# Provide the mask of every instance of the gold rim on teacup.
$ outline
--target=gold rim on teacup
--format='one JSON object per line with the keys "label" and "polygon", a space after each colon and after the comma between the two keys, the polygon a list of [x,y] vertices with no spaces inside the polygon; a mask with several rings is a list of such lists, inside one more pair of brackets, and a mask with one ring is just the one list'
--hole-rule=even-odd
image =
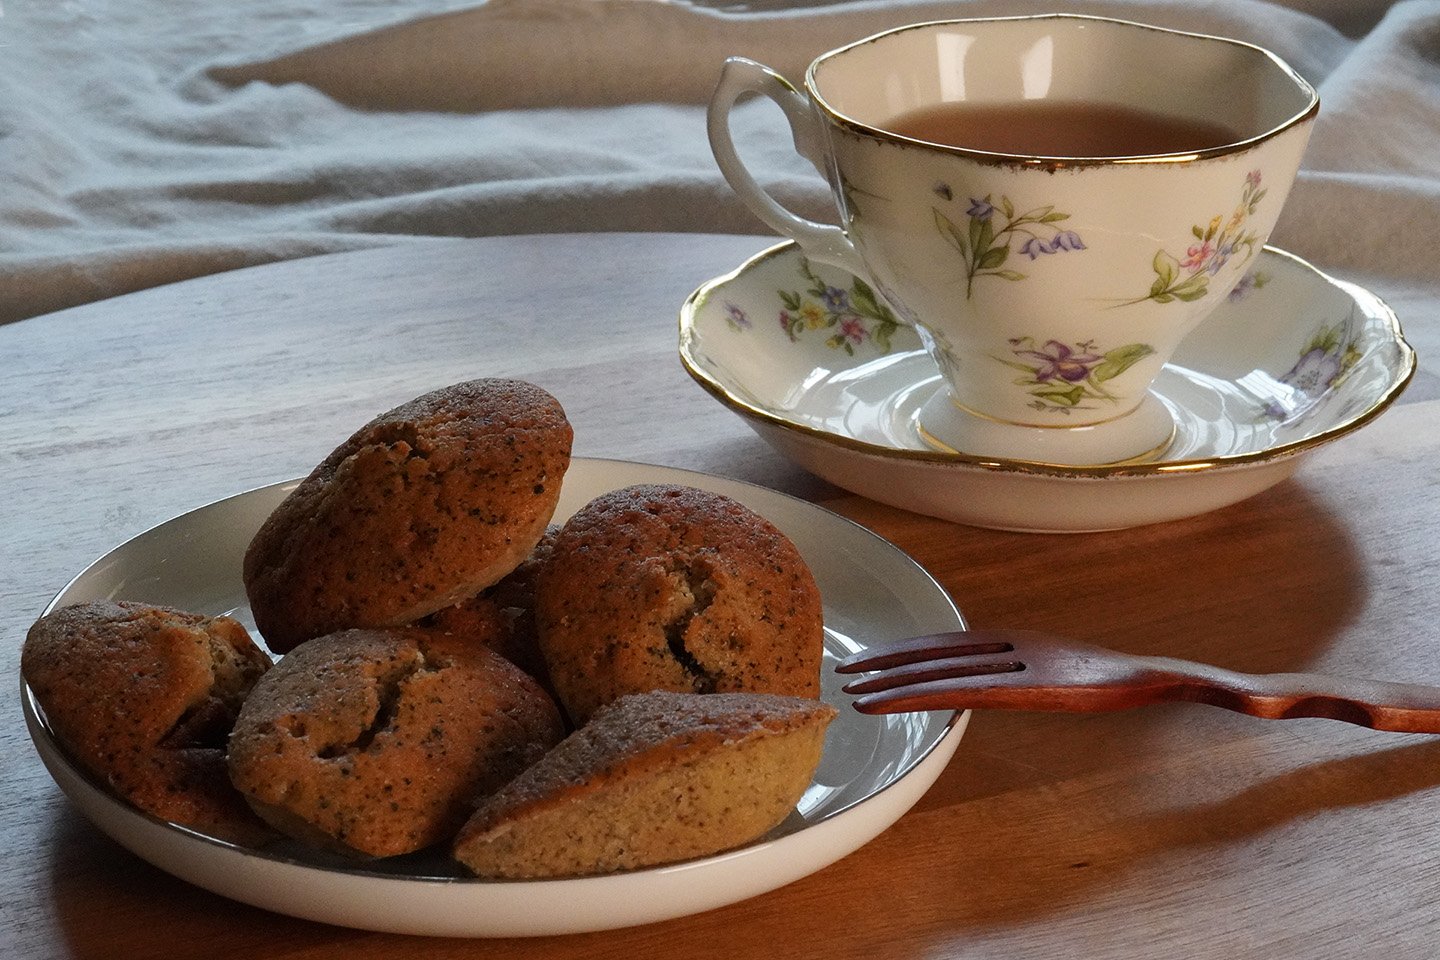
{"label": "gold rim on teacup", "polygon": [[[901,146],[918,147],[963,157],[975,162],[1000,166],[1020,166],[1057,169],[1069,167],[1139,164],[1187,163],[1244,152],[1296,126],[1312,119],[1318,114],[1320,102],[1316,89],[1275,53],[1257,45],[1225,37],[1161,27],[1124,19],[1064,13],[1025,16],[939,20],[912,24],[880,32],[825,53],[812,62],[806,71],[804,83],[805,92],[830,121],[856,135]],[[843,54],[890,37],[917,30],[954,25],[1025,21],[1073,21],[1100,23],[1213,42],[1247,50],[1264,57],[1283,72],[1297,87],[1308,93],[1308,104],[1292,116],[1260,133],[1218,146],[1182,152],[1111,157],[1054,156],[991,152],[913,138],[855,119],[838,110],[820,92],[815,72],[825,64]]]}

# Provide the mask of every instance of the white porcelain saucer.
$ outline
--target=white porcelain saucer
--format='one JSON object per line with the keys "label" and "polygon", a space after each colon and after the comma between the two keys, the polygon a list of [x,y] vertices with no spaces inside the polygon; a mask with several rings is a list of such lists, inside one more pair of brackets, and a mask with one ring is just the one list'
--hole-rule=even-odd
{"label": "white porcelain saucer", "polygon": [[1175,438],[1159,457],[1141,464],[1065,467],[937,452],[919,436],[916,412],[941,386],[938,372],[911,328],[900,326],[867,285],[840,269],[812,264],[788,241],[760,253],[733,272],[702,285],[682,306],[679,353],[688,373],[786,457],[838,486],[878,501],[928,515],[983,527],[1042,532],[1079,532],[1121,528],[1196,515],[1240,501],[1289,477],[1307,453],[1370,422],[1396,398],[1414,373],[1416,360],[1392,311],[1379,298],[1356,285],[1329,277],[1295,256],[1267,246],[1238,290],[1182,344],[1153,387],[1176,420]]}

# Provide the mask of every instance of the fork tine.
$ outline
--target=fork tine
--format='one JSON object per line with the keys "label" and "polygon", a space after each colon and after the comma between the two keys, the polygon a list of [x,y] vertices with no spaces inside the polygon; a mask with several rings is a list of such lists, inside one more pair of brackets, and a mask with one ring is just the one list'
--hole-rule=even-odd
{"label": "fork tine", "polygon": [[913,687],[906,688],[879,692],[858,697],[852,701],[852,707],[860,713],[869,715],[920,712],[935,710],[966,710],[969,705],[956,705],[953,687],[929,692]]}
{"label": "fork tine", "polygon": [[866,672],[939,659],[1013,652],[1014,646],[1005,638],[1005,631],[952,631],[908,638],[876,645],[842,659],[835,667],[836,672],[844,674]]}
{"label": "fork tine", "polygon": [[974,680],[968,681],[953,677],[899,685],[859,696],[852,700],[852,707],[863,714],[888,714],[940,710],[991,709],[1023,709],[1054,710],[1075,709],[1056,702],[1047,702],[1043,696],[1038,696],[1024,670],[1016,670],[976,676]]}
{"label": "fork tine", "polygon": [[[899,687],[910,687],[934,681],[1017,672],[1025,669],[1025,664],[1016,659],[977,659],[973,655],[960,658],[949,658],[908,663],[882,670],[872,675],[851,681],[842,688],[845,692],[856,695],[877,693]],[[1008,651],[998,650],[992,652],[1001,653]]]}

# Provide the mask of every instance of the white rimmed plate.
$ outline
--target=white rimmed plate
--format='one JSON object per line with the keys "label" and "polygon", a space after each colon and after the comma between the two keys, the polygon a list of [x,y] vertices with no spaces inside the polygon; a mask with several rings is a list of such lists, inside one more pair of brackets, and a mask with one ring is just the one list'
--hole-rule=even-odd
{"label": "white rimmed plate", "polygon": [[702,285],[682,306],[679,353],[689,374],[787,458],[840,487],[887,504],[949,520],[986,527],[1047,532],[1079,532],[1128,527],[1196,515],[1252,496],[1290,476],[1307,453],[1368,423],[1394,401],[1415,371],[1415,358],[1392,311],[1378,297],[1354,284],[1329,277],[1295,256],[1267,246],[1238,290],[1182,344],[1153,387],[1176,419],[1176,436],[1164,454],[1144,464],[1066,467],[935,452],[915,429],[918,409],[940,386],[939,373],[911,329],[880,323],[871,292],[845,271],[808,262],[790,241],[761,252],[731,273]]}
{"label": "white rimmed plate", "polygon": [[[357,865],[287,844],[250,851],[159,820],[128,806],[75,766],[58,746],[22,680],[22,703],[31,736],[43,761],[64,793],[99,829],[153,865],[185,880],[235,900],[298,917],[368,930],[442,936],[528,936],[593,931],[647,923],[700,912],[773,890],[840,859],[883,831],[915,803],[945,767],[963,733],[969,715],[937,712],[871,718],[851,710],[831,668],[837,659],[877,641],[964,627],[962,617],[944,590],[903,552],[858,525],[806,502],[755,485],[676,469],[613,461],[575,459],[565,478],[557,521],[602,492],[636,483],[679,482],[731,495],[773,522],[794,541],[811,568],[823,594],[827,632],[823,698],[841,708],[829,731],[815,780],[788,819],[761,842],[716,856],[655,869],[597,877],[523,882],[489,882],[468,878],[442,851]],[[209,614],[230,613],[253,629],[240,578],[241,557],[256,529],[291,488],[294,481],[251,490],[174,518],[122,544],[79,574],[47,608],[98,598],[133,599]]]}

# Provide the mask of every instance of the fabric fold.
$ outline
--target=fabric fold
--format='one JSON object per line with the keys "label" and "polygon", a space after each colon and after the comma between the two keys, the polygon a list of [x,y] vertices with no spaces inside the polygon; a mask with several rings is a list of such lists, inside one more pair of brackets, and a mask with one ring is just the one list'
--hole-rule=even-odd
{"label": "fabric fold", "polygon": [[[458,0],[259,0],[241,5],[132,0],[120,6],[29,2],[6,4],[0,37],[0,323],[209,272],[295,257],[438,237],[617,230],[767,233],[731,192],[710,156],[704,110],[726,55],[750,55],[797,81],[815,54],[883,29],[926,19],[1050,13],[1054,0],[753,0],[745,10],[731,0],[496,0],[480,5]],[[1066,9],[1227,36],[1271,47],[1322,90],[1322,110],[1310,154],[1274,239],[1317,264],[1398,275],[1408,292],[1431,280],[1418,243],[1440,190],[1439,0],[1360,4],[1333,0],[1089,0]],[[737,107],[731,125],[748,163],[772,194],[804,216],[830,220],[836,215],[825,182],[794,151],[778,109],[760,99]]]}
{"label": "fabric fold", "polygon": [[[345,104],[364,109],[472,111],[648,102],[705,103],[712,92],[720,63],[733,54],[760,60],[798,84],[809,62],[824,51],[905,23],[964,16],[1001,16],[1057,12],[1051,0],[974,0],[968,3],[904,0],[888,3],[866,2],[762,12],[727,12],[653,0],[492,0],[484,4],[299,49],[276,57],[209,68],[208,77],[233,88],[250,82],[305,84]],[[1141,0],[1092,0],[1067,12],[1136,19],[1156,18],[1194,31],[1219,33],[1268,44],[1308,76],[1323,72],[1339,37],[1327,24],[1287,9],[1273,8],[1250,23],[1232,3]]]}

